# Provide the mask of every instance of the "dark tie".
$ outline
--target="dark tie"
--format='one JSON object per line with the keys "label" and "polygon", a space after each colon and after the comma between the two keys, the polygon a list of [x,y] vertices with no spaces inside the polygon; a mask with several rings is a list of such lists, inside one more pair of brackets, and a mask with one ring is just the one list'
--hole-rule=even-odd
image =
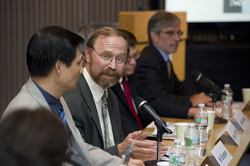
{"label": "dark tie", "polygon": [[126,81],[126,79],[124,76],[122,82],[124,90],[124,94],[131,110],[139,125],[141,130],[143,130],[143,127],[140,120],[138,116],[138,114],[137,114],[132,101],[132,97],[131,94],[130,89]]}
{"label": "dark tie", "polygon": [[63,108],[61,105],[58,112],[62,121],[66,128],[66,118],[65,114],[63,110]]}
{"label": "dark tie", "polygon": [[167,67],[168,71],[168,78],[170,81],[171,75],[171,62],[169,58],[166,62]]}
{"label": "dark tie", "polygon": [[[66,118],[62,105],[61,105],[58,112],[63,123],[67,131],[66,122]],[[68,145],[71,146],[70,139],[68,139]]]}
{"label": "dark tie", "polygon": [[107,97],[106,92],[104,89],[104,93],[102,97],[102,112],[104,127],[105,143],[105,148],[111,147],[111,143],[109,133],[108,118],[108,112],[107,101]]}

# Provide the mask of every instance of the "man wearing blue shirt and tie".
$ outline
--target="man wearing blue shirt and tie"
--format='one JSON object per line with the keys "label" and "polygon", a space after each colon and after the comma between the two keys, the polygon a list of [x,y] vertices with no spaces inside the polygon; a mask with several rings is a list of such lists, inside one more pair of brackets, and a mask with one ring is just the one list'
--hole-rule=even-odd
{"label": "man wearing blue shirt and tie", "polygon": [[140,58],[137,61],[136,73],[139,77],[144,88],[154,96],[178,105],[185,105],[191,108],[193,106],[198,106],[199,103],[208,103],[212,101],[211,97],[207,96],[202,92],[202,93],[197,94],[192,90],[179,81],[173,69],[171,58],[171,54],[176,52],[178,48],[180,37],[183,33],[180,28],[181,21],[177,16],[171,13],[164,11],[157,11],[150,19],[148,25],[148,36],[150,45],[146,47],[142,50]]}

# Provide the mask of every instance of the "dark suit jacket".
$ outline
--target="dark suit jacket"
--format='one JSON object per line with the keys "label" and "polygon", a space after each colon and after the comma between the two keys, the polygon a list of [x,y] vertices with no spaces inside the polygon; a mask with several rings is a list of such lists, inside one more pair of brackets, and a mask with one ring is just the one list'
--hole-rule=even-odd
{"label": "dark suit jacket", "polygon": [[[166,117],[187,118],[187,114],[190,107],[188,106],[184,106],[171,103],[170,102],[155,98],[146,91],[144,90],[138,77],[135,73],[132,75],[128,76],[128,83],[131,93],[132,98],[135,100],[135,98],[139,96],[146,100],[149,104],[159,115],[160,116]],[[119,105],[122,118],[122,128],[124,132],[125,136],[126,135],[134,131],[136,131],[140,130],[140,129],[139,125],[134,116],[129,106],[125,96],[123,92],[119,83],[118,83],[111,87],[111,88],[116,95],[119,102]],[[151,121],[143,112],[138,109],[138,115],[142,123],[143,127],[146,127]],[[126,121],[130,121],[130,123],[128,122]]]}
{"label": "dark suit jacket", "polygon": [[104,148],[102,133],[99,119],[96,107],[93,98],[92,94],[84,76],[81,74],[75,90],[67,92],[63,94],[65,100],[67,104],[70,109],[72,116],[76,126],[79,130],[82,136],[86,142],[95,146],[99,147],[103,149],[111,154],[118,156],[118,152],[117,145],[124,140],[124,136],[122,132],[120,113],[117,99],[113,92],[108,88],[108,96],[107,100],[109,113],[112,126],[112,129],[114,138],[115,146],[105,149]]}
{"label": "dark suit jacket", "polygon": [[137,61],[136,73],[139,77],[141,81],[142,84],[147,91],[154,96],[154,97],[163,99],[168,101],[172,103],[190,106],[191,108],[192,104],[190,100],[189,97],[196,93],[181,83],[174,72],[172,66],[171,69],[171,78],[169,81],[168,77],[168,73],[167,66],[163,58],[160,53],[153,44],[150,44],[150,45],[144,48],[139,59]]}

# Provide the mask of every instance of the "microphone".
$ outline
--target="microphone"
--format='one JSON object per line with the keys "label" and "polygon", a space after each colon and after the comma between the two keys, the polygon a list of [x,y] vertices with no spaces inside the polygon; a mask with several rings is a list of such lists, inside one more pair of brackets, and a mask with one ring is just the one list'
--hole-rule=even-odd
{"label": "microphone", "polygon": [[70,149],[68,149],[64,159],[64,161],[68,163],[73,165],[74,166],[90,166],[90,164],[86,161],[82,161],[81,158],[80,160],[78,156],[73,153],[72,153]]}
{"label": "microphone", "polygon": [[160,130],[164,133],[167,133],[172,134],[172,131],[169,129],[168,129],[165,121],[159,117],[159,116],[150,106],[147,101],[146,101],[140,97],[138,97],[134,100],[135,102],[135,103],[138,107],[138,109],[144,112],[151,120],[155,122],[155,124],[158,128]]}
{"label": "microphone", "polygon": [[211,92],[212,92],[218,95],[219,96],[224,94],[220,88],[210,80],[197,71],[194,70],[191,74],[191,77],[195,78],[194,79],[202,84],[211,90]]}

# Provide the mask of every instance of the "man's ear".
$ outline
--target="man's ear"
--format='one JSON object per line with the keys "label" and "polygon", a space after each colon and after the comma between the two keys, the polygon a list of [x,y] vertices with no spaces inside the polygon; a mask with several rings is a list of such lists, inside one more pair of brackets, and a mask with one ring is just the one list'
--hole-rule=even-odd
{"label": "man's ear", "polygon": [[85,49],[85,59],[87,63],[89,63],[91,58],[89,57],[91,56],[90,53],[90,47],[86,46]]}
{"label": "man's ear", "polygon": [[60,75],[61,74],[62,66],[62,62],[59,60],[58,60],[55,65],[55,68],[56,72]]}
{"label": "man's ear", "polygon": [[153,31],[150,31],[150,36],[153,42],[157,41],[159,37],[157,33]]}

